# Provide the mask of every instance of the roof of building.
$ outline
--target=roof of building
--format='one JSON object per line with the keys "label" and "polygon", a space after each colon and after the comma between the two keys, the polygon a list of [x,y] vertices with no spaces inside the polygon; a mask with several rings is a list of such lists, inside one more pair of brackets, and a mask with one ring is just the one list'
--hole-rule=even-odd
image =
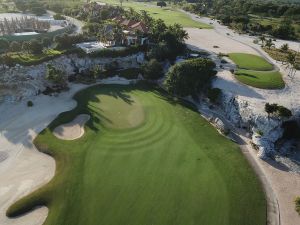
{"label": "roof of building", "polygon": [[129,27],[133,30],[137,30],[140,31],[144,33],[147,33],[148,31],[148,29],[146,25],[141,21],[136,23]]}
{"label": "roof of building", "polygon": [[136,21],[132,20],[128,19],[130,20],[126,19],[122,21],[121,24],[122,25],[129,27],[130,27],[136,23]]}

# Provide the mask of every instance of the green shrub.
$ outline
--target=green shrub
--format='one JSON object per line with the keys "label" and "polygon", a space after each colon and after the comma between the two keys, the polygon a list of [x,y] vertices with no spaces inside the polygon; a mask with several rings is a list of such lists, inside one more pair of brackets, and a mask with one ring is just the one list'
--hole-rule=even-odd
{"label": "green shrub", "polygon": [[43,49],[43,47],[42,43],[35,39],[34,39],[30,41],[29,44],[29,51],[33,54],[41,54]]}
{"label": "green shrub", "polygon": [[260,134],[258,135],[263,136],[264,135],[263,131],[259,130],[258,129],[257,134]]}
{"label": "green shrub", "polygon": [[278,105],[276,104],[272,104],[266,103],[265,106],[265,110],[268,114],[269,115],[275,113],[277,111]]}
{"label": "green shrub", "polygon": [[165,7],[167,6],[166,2],[162,1],[158,1],[160,2],[157,2],[157,6],[164,7]]}
{"label": "green shrub", "polygon": [[139,74],[141,73],[141,70],[138,68],[127,68],[129,69],[125,69],[117,71],[117,74],[121,77],[125,78],[126,79],[137,79]]}
{"label": "green shrub", "polygon": [[300,197],[297,197],[295,200],[295,209],[298,213],[300,216]]}
{"label": "green shrub", "polygon": [[291,110],[288,109],[282,106],[279,106],[278,109],[278,114],[281,118],[282,117],[288,118],[292,116],[292,114]]}
{"label": "green shrub", "polygon": [[13,52],[17,52],[21,51],[21,47],[22,47],[20,43],[15,41],[12,41],[9,46],[10,51]]}
{"label": "green shrub", "polygon": [[267,103],[265,105],[265,111],[269,114],[267,115],[274,114],[276,113],[279,117],[288,118],[292,116],[292,114],[291,110],[287,109],[286,107],[275,104],[271,104]]}
{"label": "green shrub", "polygon": [[56,14],[52,17],[56,20],[65,20],[66,18],[60,14],[58,13],[59,14]]}
{"label": "green shrub", "polygon": [[112,61],[112,62],[105,64],[104,69],[107,71],[114,71],[118,69],[119,67],[119,65],[117,61]]}
{"label": "green shrub", "polygon": [[146,79],[153,80],[155,80],[161,78],[163,75],[163,68],[161,64],[155,59],[151,59],[151,60],[143,65],[142,66],[143,77]]}
{"label": "green shrub", "polygon": [[37,6],[36,7],[32,7],[31,10],[31,12],[37,16],[41,16],[45,14],[46,12],[46,11],[43,7]]}
{"label": "green shrub", "polygon": [[145,46],[133,46],[121,50],[103,49],[99,51],[94,52],[89,54],[90,57],[95,57],[93,58],[102,57],[110,57],[114,58],[119,57],[124,57],[130,55],[132,55],[145,50]]}
{"label": "green shrub", "polygon": [[33,106],[33,102],[31,101],[27,101],[27,105],[28,107],[32,107]]}
{"label": "green shrub", "polygon": [[211,102],[216,103],[219,98],[222,92],[221,89],[217,88],[210,88],[209,90],[208,88],[207,96]]}
{"label": "green shrub", "polygon": [[47,68],[46,79],[52,82],[57,85],[67,86],[66,85],[66,78],[64,72],[54,67],[53,65],[49,64],[48,63]]}
{"label": "green shrub", "polygon": [[215,68],[216,66],[214,62],[208,59],[198,58],[184,61],[176,64],[170,68],[167,74],[164,84],[168,92],[181,96],[196,95],[204,89],[202,88],[209,86],[211,80],[216,74]]}

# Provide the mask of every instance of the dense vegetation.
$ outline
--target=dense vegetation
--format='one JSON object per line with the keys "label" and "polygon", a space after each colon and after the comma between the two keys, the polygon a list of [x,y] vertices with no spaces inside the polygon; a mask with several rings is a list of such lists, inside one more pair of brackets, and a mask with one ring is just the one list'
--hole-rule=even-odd
{"label": "dense vegetation", "polygon": [[184,61],[176,64],[170,68],[166,76],[166,80],[165,80],[164,84],[166,88],[170,93],[180,96],[196,95],[200,93],[205,87],[210,87],[210,82],[216,74],[215,67],[215,63],[207,59],[199,58],[197,59],[193,59]]}
{"label": "dense vegetation", "polygon": [[[11,66],[17,63],[24,65],[30,65],[49,60],[60,55],[68,52],[73,49],[75,44],[81,42],[88,40],[97,40],[104,41],[111,38],[117,41],[123,34],[123,28],[117,22],[112,19],[118,16],[123,16],[124,18],[143,21],[149,29],[148,37],[152,45],[148,48],[144,46],[133,46],[124,50],[114,51],[106,49],[90,54],[91,57],[117,57],[135,53],[139,51],[148,51],[148,57],[157,59],[161,61],[168,59],[175,60],[176,56],[184,53],[186,49],[184,41],[188,36],[180,24],[166,25],[164,21],[160,19],[156,20],[151,17],[146,11],[137,12],[132,9],[126,10],[120,7],[108,5],[104,6],[99,9],[94,5],[96,3],[92,3],[88,6],[92,9],[84,11],[76,5],[70,5],[63,13],[72,16],[76,13],[76,17],[86,22],[86,24],[83,29],[84,33],[79,35],[70,35],[66,34],[58,35],[53,38],[34,39],[29,41],[17,42],[10,42],[5,39],[0,39],[0,50],[6,54],[0,57],[0,61],[4,64]],[[113,27],[113,32],[104,32],[108,27]],[[46,7],[54,7],[57,13],[61,12],[51,4]],[[96,12],[93,7],[97,8]],[[60,17],[59,14],[55,15]]]}
{"label": "dense vegetation", "polygon": [[300,197],[297,197],[295,200],[295,209],[298,213],[300,216]]}
{"label": "dense vegetation", "polygon": [[[36,206],[45,205],[49,207],[49,213],[44,225],[118,225],[122,224],[139,225],[149,224],[180,225],[204,224],[209,225],[241,225],[266,225],[266,203],[263,191],[256,176],[238,148],[238,146],[222,136],[191,106],[175,100],[163,92],[140,86],[96,86],[79,92],[75,97],[79,105],[71,111],[63,113],[33,141],[39,150],[53,156],[56,161],[56,173],[50,183],[13,205],[8,212],[8,216],[17,216],[32,209]],[[71,121],[78,115],[83,113],[88,114],[92,117],[85,126],[85,133],[82,138],[72,141],[58,140],[52,133],[53,129],[59,125]]]}
{"label": "dense vegetation", "polygon": [[265,110],[268,114],[270,117],[270,115],[277,116],[284,118],[290,118],[292,116],[292,112],[290,110],[283,106],[279,105],[275,103],[271,104],[270,103],[266,103],[265,106]]}
{"label": "dense vegetation", "polygon": [[[127,1],[122,1],[122,4],[123,8],[128,9],[132,8],[133,9],[138,12],[142,12],[144,11],[148,13],[149,15],[155,19],[161,19],[168,25],[172,25],[175,23],[177,23],[184,27],[206,28],[211,28],[211,26],[194,20],[184,13],[179,11],[176,7],[172,7],[172,5],[170,5],[166,7],[160,8],[156,6],[158,2],[154,1],[155,2],[147,1],[141,1],[129,0]],[[119,0],[103,0],[100,2],[103,2],[114,5],[121,5]]]}
{"label": "dense vegetation", "polygon": [[300,27],[299,23],[300,19],[300,4],[285,3],[281,2],[254,0],[256,1],[248,0],[189,0],[188,3],[179,3],[184,9],[198,14],[207,15],[213,15],[223,23],[241,31],[254,33],[267,33],[276,37],[286,39],[300,39]]}

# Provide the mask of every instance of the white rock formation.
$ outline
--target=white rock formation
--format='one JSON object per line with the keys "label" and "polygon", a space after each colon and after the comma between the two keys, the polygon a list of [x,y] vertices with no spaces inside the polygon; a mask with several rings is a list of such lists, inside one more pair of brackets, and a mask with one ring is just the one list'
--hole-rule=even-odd
{"label": "white rock formation", "polygon": [[247,130],[252,133],[252,140],[254,144],[258,147],[258,153],[259,157],[264,158],[273,154],[275,150],[275,143],[283,134],[283,130],[282,126],[283,120],[278,118],[272,117],[268,117],[267,113],[259,114],[250,107],[248,107],[248,102],[244,100],[240,100],[237,96],[229,93],[223,93],[222,106],[226,117],[237,127],[243,128]]}
{"label": "white rock formation", "polygon": [[144,58],[143,53],[138,53],[126,57],[110,58],[94,58],[86,56],[84,57],[79,57],[75,54],[67,55],[62,56],[52,60],[42,63],[38,65],[30,66],[23,66],[17,65],[13,67],[8,67],[6,66],[0,67],[0,102],[5,101],[16,101],[36,95],[45,89],[49,84],[45,79],[46,72],[46,68],[47,64],[52,64],[57,68],[63,71],[68,75],[76,74],[76,71],[83,71],[93,67],[93,66],[98,65],[103,66],[112,62],[116,62],[119,68],[126,68],[137,67],[143,62]]}

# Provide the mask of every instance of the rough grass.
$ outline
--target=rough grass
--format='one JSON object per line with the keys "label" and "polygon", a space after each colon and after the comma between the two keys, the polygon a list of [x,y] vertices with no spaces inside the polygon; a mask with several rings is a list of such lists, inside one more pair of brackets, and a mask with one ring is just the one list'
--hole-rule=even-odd
{"label": "rough grass", "polygon": [[[250,15],[250,22],[253,23],[257,23],[265,26],[270,25],[274,27],[278,26],[283,22],[284,18],[265,17],[263,17],[251,14]],[[300,37],[300,26],[299,21],[295,21],[297,20],[293,21],[292,20],[292,25],[295,29],[297,38],[299,39]]]}
{"label": "rough grass", "polygon": [[282,51],[281,49],[273,48],[269,49],[267,48],[263,48],[265,52],[266,52],[274,59],[278,61],[285,62],[288,55],[288,52],[292,52],[290,53],[296,54],[296,62],[299,66],[300,68],[300,53],[295,52],[297,51],[291,50],[291,49],[287,52]]}
{"label": "rough grass", "polygon": [[[148,12],[152,17],[156,19],[160,19],[164,20],[166,24],[171,25],[175,23],[181,24],[184,27],[191,27],[207,29],[212,28],[211,26],[206,24],[195,21],[187,15],[185,13],[178,11],[178,9],[171,7],[165,7],[161,8],[149,2],[141,3],[143,2],[128,1],[124,1],[123,3],[123,7],[129,8],[130,7],[139,12],[140,10],[144,10]],[[120,7],[120,1],[116,0],[104,0],[101,2],[105,2],[110,4],[119,5]]]}
{"label": "rough grass", "polygon": [[276,71],[260,71],[246,70],[240,69],[235,73],[235,77],[241,82],[248,85],[258,88],[267,89],[279,89],[284,88],[285,85],[280,72]]}
{"label": "rough grass", "polygon": [[[56,161],[56,175],[50,183],[13,205],[8,211],[8,216],[16,216],[29,210],[38,205],[47,205],[50,210],[45,225],[126,225],[144,225],[148,224],[161,225],[194,225],[198,224],[213,225],[254,225],[266,225],[266,206],[265,197],[260,184],[254,173],[236,145],[223,137],[190,106],[173,100],[163,93],[146,87],[109,85],[104,87],[98,85],[80,92],[75,97],[78,103],[74,110],[59,115],[34,141],[39,150],[52,155]],[[77,114],[90,114],[91,118],[86,125],[84,137],[74,141],[65,141],[57,139],[51,132],[56,126],[73,120]],[[130,117],[130,108],[135,102],[141,105],[145,117],[140,123],[128,128],[119,129],[118,125],[124,122],[115,118],[118,113],[124,118]],[[114,98],[114,101],[107,101],[103,98]]]}
{"label": "rough grass", "polygon": [[27,66],[31,65],[35,65],[52,59],[56,57],[60,56],[66,52],[52,49],[46,49],[48,50],[44,50],[44,52],[40,54],[32,54],[24,52],[10,53],[9,56],[11,58],[11,62],[14,64],[18,64]]}
{"label": "rough grass", "polygon": [[242,53],[230,53],[229,56],[230,59],[241,69],[253,70],[268,71],[273,69],[273,66],[263,58],[262,57],[250,54]]}

